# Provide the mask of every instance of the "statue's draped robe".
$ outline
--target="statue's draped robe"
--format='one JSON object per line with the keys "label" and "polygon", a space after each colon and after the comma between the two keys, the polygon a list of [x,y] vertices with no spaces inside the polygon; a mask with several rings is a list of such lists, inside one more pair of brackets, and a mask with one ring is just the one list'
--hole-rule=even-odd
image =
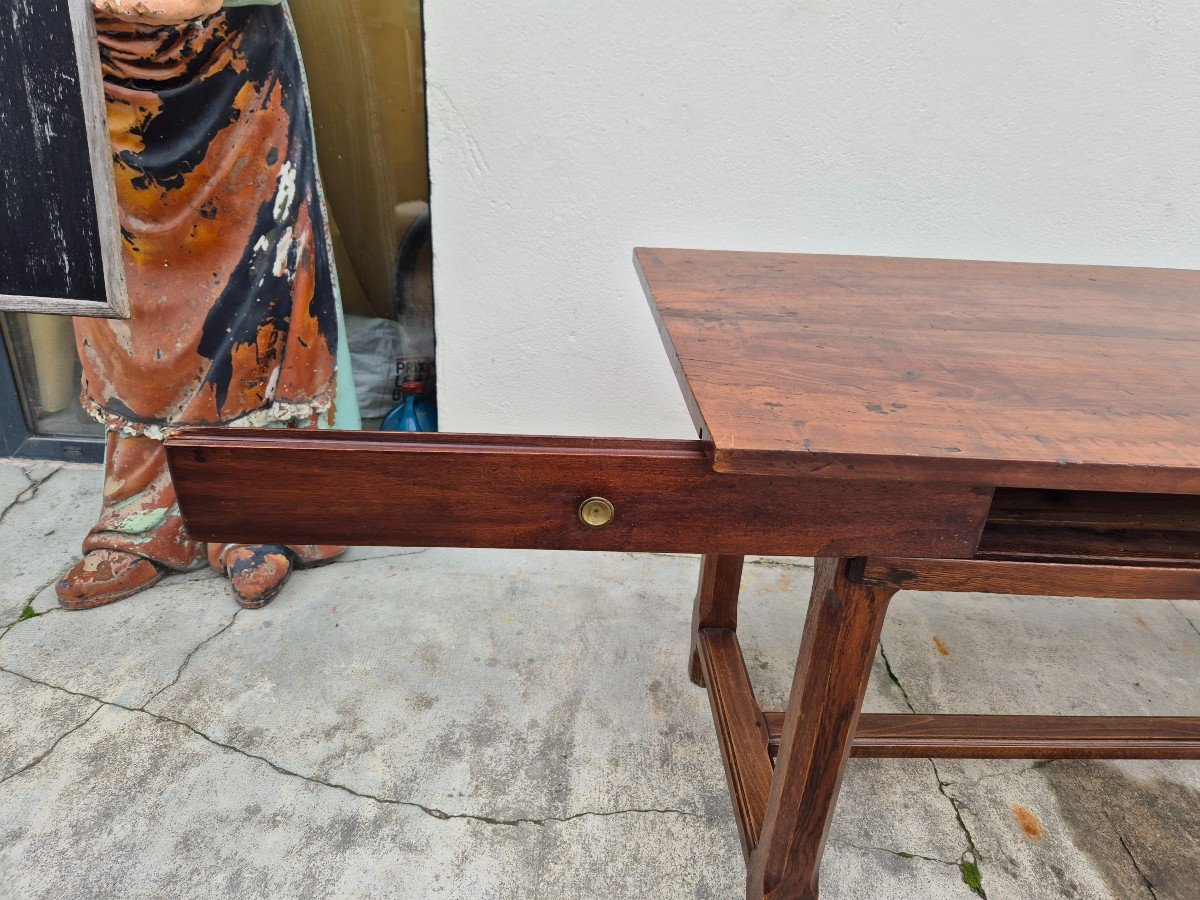
{"label": "statue's draped robe", "polygon": [[[203,547],[187,538],[179,516],[161,442],[168,425],[207,424],[310,426],[331,408],[335,387],[337,302],[319,193],[310,121],[297,48],[283,6],[252,6],[220,12],[182,25],[148,26],[97,16],[131,311],[130,320],[75,319],[77,346],[83,369],[83,405],[108,428],[104,508],[83,549],[124,549],[174,569],[187,568],[203,554]],[[296,548],[305,558],[316,548]],[[215,565],[221,548],[209,550]]]}

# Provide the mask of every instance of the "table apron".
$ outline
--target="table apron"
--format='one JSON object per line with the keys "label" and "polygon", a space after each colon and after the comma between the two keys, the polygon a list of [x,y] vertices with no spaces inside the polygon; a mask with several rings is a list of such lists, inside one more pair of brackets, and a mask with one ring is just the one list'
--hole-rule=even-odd
{"label": "table apron", "polygon": [[[181,431],[167,441],[168,456],[183,515],[192,538],[216,542],[520,548],[529,549],[831,556],[970,557],[977,547],[990,504],[992,489],[950,484],[897,483],[872,479],[801,478],[714,473],[705,443],[696,441],[482,436],[441,434],[391,435],[345,432],[293,437],[273,431],[203,429]],[[579,505],[589,497],[604,497],[616,507],[612,521],[601,528],[582,523]]]}

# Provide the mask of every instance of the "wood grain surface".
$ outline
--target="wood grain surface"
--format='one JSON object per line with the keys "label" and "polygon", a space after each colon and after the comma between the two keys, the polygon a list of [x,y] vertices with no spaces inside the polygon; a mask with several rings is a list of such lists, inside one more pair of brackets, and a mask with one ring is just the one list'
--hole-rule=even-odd
{"label": "wood grain surface", "polygon": [[887,607],[896,587],[870,585],[851,580],[849,559],[816,559],[813,586],[787,708],[781,727],[777,760],[759,840],[748,861],[748,898],[754,900],[802,898],[816,900],[820,862],[839,792],[846,762],[849,758]]}
{"label": "wood grain surface", "polygon": [[768,745],[770,738],[767,724],[755,700],[738,639],[733,629],[707,628],[698,634],[698,648],[729,788],[741,837],[744,855],[748,858],[758,842],[766,811],[773,773]]}
{"label": "wood grain surface", "polygon": [[736,633],[737,623],[737,613],[744,557],[738,556],[704,555],[701,561],[699,583],[693,606],[689,660],[689,678],[696,686],[706,686],[699,654],[700,632],[707,629],[727,629]]}
{"label": "wood grain surface", "polygon": [[[712,472],[701,442],[471,435],[292,431],[215,428],[182,430],[167,438],[168,459],[183,515],[192,538],[211,541],[684,552],[716,554],[969,556],[976,547],[990,501],[990,491],[962,486],[722,475]],[[606,527],[592,528],[579,521],[578,505],[591,496],[605,497],[616,506],[615,519]]]}
{"label": "wood grain surface", "polygon": [[866,584],[894,585],[903,590],[976,592],[1036,596],[1096,597],[1116,599],[1200,600],[1200,568],[1175,566],[1089,564],[1065,564],[1001,560],[899,559],[872,558],[865,561],[861,577]]}
{"label": "wood grain surface", "polygon": [[869,257],[638,249],[635,258],[701,437],[709,441],[716,471],[948,481],[998,486],[1200,494],[1200,271]]}
{"label": "wood grain surface", "polygon": [[[1200,759],[1200,717],[939,715],[865,713],[860,714],[850,756],[858,758],[1117,759]],[[779,711],[763,713],[770,737],[772,754],[777,753],[785,715]]]}

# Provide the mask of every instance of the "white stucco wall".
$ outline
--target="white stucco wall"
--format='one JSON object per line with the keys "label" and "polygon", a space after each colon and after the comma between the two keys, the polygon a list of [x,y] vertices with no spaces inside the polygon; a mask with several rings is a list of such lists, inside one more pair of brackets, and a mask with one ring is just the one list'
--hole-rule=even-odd
{"label": "white stucco wall", "polygon": [[989,0],[819,0],[425,0],[441,420],[444,430],[687,437],[692,430],[631,265],[631,248],[646,245],[1200,267],[1200,5],[1193,0]]}

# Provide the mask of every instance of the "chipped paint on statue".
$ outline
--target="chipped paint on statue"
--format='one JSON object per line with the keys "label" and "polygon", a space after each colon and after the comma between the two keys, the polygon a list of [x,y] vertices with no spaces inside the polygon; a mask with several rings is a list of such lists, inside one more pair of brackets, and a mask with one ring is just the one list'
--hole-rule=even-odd
{"label": "chipped paint on statue", "polygon": [[325,243],[315,237],[323,228],[298,57],[293,42],[279,39],[288,29],[281,6],[258,6],[224,11],[180,25],[147,25],[97,17],[134,320],[128,327],[82,322],[77,332],[84,369],[84,403],[95,417],[128,433],[159,437],[167,424],[266,423],[309,418],[328,410],[332,400],[337,329],[336,302]]}
{"label": "chipped paint on statue", "polygon": [[317,177],[314,145],[299,53],[285,5],[249,5],[224,9],[210,0],[94,0],[130,296],[130,320],[75,319],[77,346],[83,369],[82,403],[107,429],[105,497],[101,517],[83,545],[87,557],[58,584],[62,604],[78,609],[120,599],[204,558],[231,577],[243,605],[262,605],[272,597],[295,564],[324,561],[339,548],[204,546],[190,540],[181,522],[161,442],[168,427],[188,424],[311,427],[332,408],[336,384],[338,301]]}

